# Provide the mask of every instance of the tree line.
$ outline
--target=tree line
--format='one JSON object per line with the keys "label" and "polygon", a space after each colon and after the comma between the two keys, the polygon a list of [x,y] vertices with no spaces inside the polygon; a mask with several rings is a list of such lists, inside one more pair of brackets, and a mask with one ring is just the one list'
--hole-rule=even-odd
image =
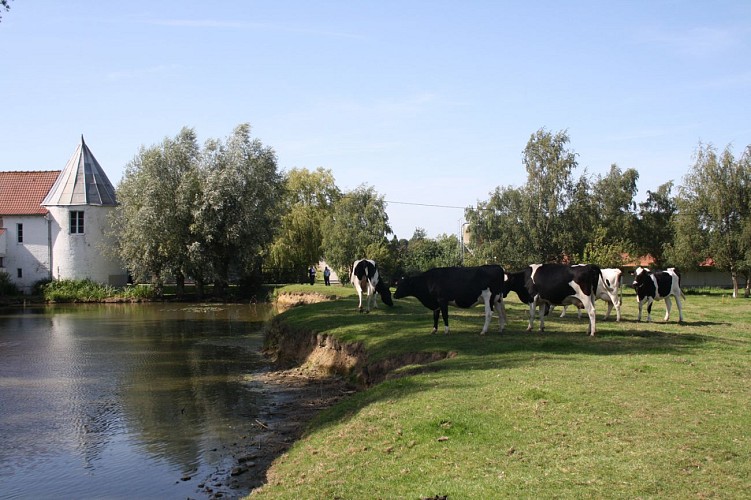
{"label": "tree line", "polygon": [[609,267],[624,265],[623,256],[651,255],[659,267],[670,265],[692,269],[710,257],[716,266],[731,273],[737,291],[738,276],[745,278],[747,295],[751,273],[750,146],[736,159],[730,146],[720,153],[712,144],[699,144],[693,165],[675,195],[673,181],[665,183],[636,203],[638,171],[612,165],[606,175],[575,174],[578,164],[567,132],[541,129],[532,134],[522,154],[528,180],[522,187],[498,186],[486,200],[466,209],[468,245],[454,234],[431,238],[419,227],[409,239],[399,239],[390,228],[384,197],[366,184],[345,193],[338,188],[331,170],[296,168],[280,173],[274,150],[251,137],[249,124],[240,124],[226,140],[211,139],[199,147],[194,129],[184,128],[175,137],[141,150],[127,166],[117,190],[119,205],[111,221],[118,254],[137,281],[152,282],[159,291],[166,279],[176,281],[180,293],[187,278],[193,279],[200,294],[207,284],[214,284],[214,293],[223,294],[230,282],[303,281],[305,270],[323,259],[345,278],[353,261],[365,257],[376,260],[384,275],[393,278],[439,266],[499,263],[512,270],[534,262],[589,262]]}

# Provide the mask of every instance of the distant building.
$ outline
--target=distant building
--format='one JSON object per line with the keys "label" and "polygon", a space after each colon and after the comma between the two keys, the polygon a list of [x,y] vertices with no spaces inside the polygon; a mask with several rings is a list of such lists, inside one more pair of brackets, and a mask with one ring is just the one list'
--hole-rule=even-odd
{"label": "distant building", "polygon": [[82,138],[76,150],[62,171],[29,171],[0,172],[0,271],[6,271],[13,282],[25,293],[29,293],[34,283],[44,279],[90,279],[95,282],[120,286],[127,282],[127,272],[117,258],[107,252],[114,247],[107,235],[108,215],[117,205],[114,188]]}

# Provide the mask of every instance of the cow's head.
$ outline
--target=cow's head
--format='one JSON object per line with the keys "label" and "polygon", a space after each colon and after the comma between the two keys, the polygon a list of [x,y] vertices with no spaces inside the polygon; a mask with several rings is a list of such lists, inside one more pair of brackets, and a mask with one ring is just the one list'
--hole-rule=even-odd
{"label": "cow's head", "polygon": [[647,268],[638,267],[633,273],[634,279],[632,286],[633,288],[637,289],[642,286],[648,278],[650,270]]}
{"label": "cow's head", "polygon": [[381,296],[382,301],[388,306],[392,306],[394,305],[389,287],[384,283],[380,282],[381,286],[380,286],[378,291]]}
{"label": "cow's head", "polygon": [[413,287],[411,282],[411,278],[407,277],[403,277],[396,280],[396,288],[395,292],[393,296],[394,299],[400,299],[409,296],[413,295]]}

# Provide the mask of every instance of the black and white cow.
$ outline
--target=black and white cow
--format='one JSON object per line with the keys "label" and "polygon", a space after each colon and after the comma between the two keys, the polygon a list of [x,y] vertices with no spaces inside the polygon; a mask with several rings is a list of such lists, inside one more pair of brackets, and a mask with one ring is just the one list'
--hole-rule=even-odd
{"label": "black and white cow", "polygon": [[377,303],[374,295],[378,293],[385,304],[393,306],[390,290],[386,284],[382,281],[376,263],[372,260],[362,259],[354,262],[352,270],[351,280],[358,294],[359,301],[358,310],[363,313],[363,292],[367,293],[365,312],[369,313],[372,305],[377,308]]}
{"label": "black and white cow", "polygon": [[[603,300],[607,303],[607,311],[603,319],[608,320],[613,308],[616,310],[616,321],[621,321],[621,298],[619,294],[622,278],[622,273],[621,269],[615,268],[606,268],[601,270],[601,276],[598,282],[595,298]],[[560,317],[564,317],[568,306],[564,305]],[[582,309],[578,309],[578,315],[580,319]]]}
{"label": "black and white cow", "polygon": [[545,264],[533,264],[518,272],[507,274],[504,295],[512,291],[516,292],[522,302],[530,306],[528,331],[532,331],[536,308],[540,307],[540,332],[544,331],[544,319],[547,306],[572,304],[584,309],[589,317],[589,333],[594,337],[596,330],[596,322],[594,302],[597,284],[602,272],[598,266],[589,264],[571,265],[551,263]]}
{"label": "black and white cow", "polygon": [[643,304],[647,302],[647,321],[651,322],[651,309],[654,301],[664,299],[666,306],[665,323],[669,320],[672,305],[670,296],[674,296],[679,312],[679,322],[683,322],[681,299],[685,300],[685,296],[680,287],[680,273],[674,268],[669,268],[664,271],[651,271],[647,268],[638,267],[634,272],[634,279],[633,286],[637,292],[638,310],[637,321],[641,321]]}
{"label": "black and white cow", "polygon": [[467,309],[482,301],[485,305],[485,320],[481,335],[488,331],[494,308],[498,312],[500,331],[502,333],[506,322],[505,309],[503,305],[503,286],[505,273],[500,265],[486,265],[477,267],[454,267],[434,268],[418,275],[400,279],[393,297],[397,299],[414,295],[426,308],[433,310],[433,329],[431,334],[437,332],[439,315],[442,315],[445,328],[445,334],[449,334],[448,304]]}

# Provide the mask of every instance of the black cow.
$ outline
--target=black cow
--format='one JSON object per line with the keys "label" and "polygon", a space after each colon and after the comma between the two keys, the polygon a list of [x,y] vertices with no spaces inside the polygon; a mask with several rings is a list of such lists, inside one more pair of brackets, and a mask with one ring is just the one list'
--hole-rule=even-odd
{"label": "black cow", "polygon": [[367,294],[365,312],[370,312],[371,302],[376,308],[375,293],[378,293],[385,304],[393,306],[391,295],[389,288],[383,281],[380,276],[376,263],[372,260],[361,259],[354,262],[351,277],[351,281],[358,293],[359,301],[358,308],[360,312],[363,312],[362,297],[364,290]]}
{"label": "black cow", "polygon": [[404,278],[399,281],[393,298],[398,299],[409,296],[415,296],[426,308],[433,310],[434,327],[431,334],[437,331],[439,314],[442,314],[445,327],[445,334],[449,334],[448,309],[449,304],[464,308],[468,308],[482,301],[485,306],[485,322],[480,335],[484,335],[488,330],[494,308],[498,311],[499,317],[500,333],[504,328],[506,320],[503,304],[503,285],[505,273],[502,267],[497,265],[486,265],[478,267],[454,267],[434,268],[416,276]]}
{"label": "black cow", "polygon": [[666,313],[664,319],[665,323],[669,320],[671,309],[671,295],[675,298],[679,313],[679,322],[683,322],[681,298],[685,300],[685,296],[680,288],[680,273],[674,268],[669,268],[665,271],[651,271],[646,268],[638,267],[634,272],[634,281],[632,286],[635,288],[637,294],[638,308],[638,314],[637,321],[641,321],[643,304],[647,302],[647,321],[651,323],[651,310],[654,300],[664,299],[666,304]]}
{"label": "black cow", "polygon": [[[529,321],[527,332],[532,330],[537,306],[540,306],[540,332],[544,331],[544,316],[550,306],[573,304],[586,310],[590,321],[588,332],[594,337],[596,329],[596,323],[594,302],[597,286],[601,273],[599,266],[588,264],[571,265],[548,263],[546,264],[533,264],[518,272],[507,274],[504,295],[512,291],[516,292],[522,302],[529,305],[530,309]],[[614,303],[618,298],[613,298]]]}

